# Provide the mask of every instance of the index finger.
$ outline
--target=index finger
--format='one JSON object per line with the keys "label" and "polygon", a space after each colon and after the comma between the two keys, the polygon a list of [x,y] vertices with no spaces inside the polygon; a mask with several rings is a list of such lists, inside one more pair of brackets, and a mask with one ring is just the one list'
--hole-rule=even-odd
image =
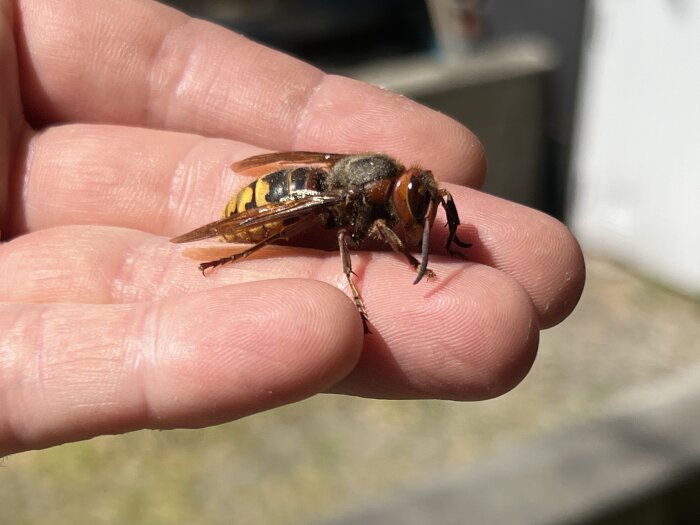
{"label": "index finger", "polygon": [[471,132],[454,120],[389,91],[343,77],[327,75],[312,66],[252,42],[224,28],[189,17],[173,9],[146,0],[76,0],[68,3],[49,0],[24,0],[18,2],[18,50],[25,104],[33,123],[41,125],[65,121],[85,121],[160,128],[230,138],[270,149],[286,150],[297,149],[344,152],[357,151],[381,151],[413,163],[428,165],[445,180],[477,186],[482,182],[486,163],[481,145]]}

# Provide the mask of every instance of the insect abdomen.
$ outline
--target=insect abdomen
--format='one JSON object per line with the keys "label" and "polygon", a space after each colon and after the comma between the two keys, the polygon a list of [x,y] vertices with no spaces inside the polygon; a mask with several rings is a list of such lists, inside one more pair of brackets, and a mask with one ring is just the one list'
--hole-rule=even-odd
{"label": "insect abdomen", "polygon": [[[245,212],[259,207],[309,195],[311,193],[319,193],[325,190],[325,184],[326,172],[318,169],[301,167],[293,169],[284,169],[266,175],[257,179],[242,189],[232,198],[224,209],[223,216],[227,217]],[[256,227],[226,235],[225,240],[229,242],[242,242],[253,243],[258,242],[279,231],[284,224],[280,221],[276,221],[263,226]]]}

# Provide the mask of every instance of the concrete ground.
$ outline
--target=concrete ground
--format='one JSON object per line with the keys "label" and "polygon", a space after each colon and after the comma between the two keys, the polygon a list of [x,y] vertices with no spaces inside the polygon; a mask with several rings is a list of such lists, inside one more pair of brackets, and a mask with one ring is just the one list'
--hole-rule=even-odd
{"label": "concrete ground", "polygon": [[[219,427],[193,431],[139,432],[10,456],[0,463],[0,523],[120,523],[128,520],[140,523],[304,523],[361,513],[379,501],[398,501],[407,490],[413,499],[456,475],[471,476],[472,487],[480,487],[484,495],[506,490],[506,481],[527,472],[528,458],[545,458],[543,450],[556,450],[556,442],[568,441],[584,465],[606,452],[614,460],[625,453],[597,442],[594,422],[634,410],[657,416],[673,409],[658,403],[662,392],[675,391],[662,399],[668,404],[700,384],[687,374],[700,364],[700,305],[599,258],[588,257],[588,283],[581,302],[572,316],[559,326],[543,333],[540,354],[531,373],[517,389],[497,400],[475,403],[428,401],[378,401],[325,395]],[[553,492],[550,500],[528,499],[530,505],[546,506],[566,498]],[[689,440],[700,441],[696,426],[679,425]],[[488,472],[488,464],[499,464],[501,479]],[[564,469],[549,481],[568,478],[570,470]],[[511,499],[519,496],[502,492]]]}

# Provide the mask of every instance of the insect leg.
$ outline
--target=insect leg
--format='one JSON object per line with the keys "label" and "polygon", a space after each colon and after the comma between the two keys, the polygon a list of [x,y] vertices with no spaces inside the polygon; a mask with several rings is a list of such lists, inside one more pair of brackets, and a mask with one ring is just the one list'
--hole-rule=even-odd
{"label": "insect leg", "polygon": [[349,246],[355,246],[355,242],[345,230],[340,230],[338,233],[338,243],[342,261],[343,271],[345,275],[351,291],[354,304],[359,312],[362,320],[365,333],[371,333],[368,326],[368,321],[366,309],[363,300],[352,279],[352,273],[353,275]]}
{"label": "insect leg", "polygon": [[207,269],[217,267],[228,263],[232,263],[245,258],[267,245],[279,240],[283,240],[288,239],[300,233],[311,226],[314,222],[315,217],[308,217],[293,223],[277,232],[270,235],[261,241],[249,248],[241,252],[215,260],[202,263],[198,267],[203,274]]}
{"label": "insect leg", "polygon": [[[391,228],[387,226],[385,220],[379,219],[373,223],[370,233],[374,235],[381,240],[390,246],[395,253],[404,255],[409,263],[416,271],[420,270],[421,263],[410,253],[396,233]],[[432,270],[426,268],[424,275],[434,278],[435,274]]]}
{"label": "insect leg", "polygon": [[460,224],[460,221],[457,210],[451,195],[447,189],[440,189],[440,202],[445,210],[449,231],[448,237],[445,246],[446,250],[451,256],[455,256],[465,258],[463,253],[451,249],[452,242],[463,248],[468,248],[472,245],[463,241],[458,238],[456,234],[457,228]]}
{"label": "insect leg", "polygon": [[215,260],[201,263],[199,266],[199,270],[203,273],[208,269],[217,267],[228,263],[232,263],[245,258],[267,245],[283,237],[281,231],[268,237],[249,248],[241,252]]}

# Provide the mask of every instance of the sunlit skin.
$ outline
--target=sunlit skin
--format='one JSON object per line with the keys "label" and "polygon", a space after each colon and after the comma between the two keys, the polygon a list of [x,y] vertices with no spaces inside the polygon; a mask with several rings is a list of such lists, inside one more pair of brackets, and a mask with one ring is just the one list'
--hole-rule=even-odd
{"label": "sunlit skin", "polygon": [[[0,247],[0,455],[141,428],[195,427],[220,423],[327,391],[371,397],[476,400],[500,395],[515,386],[529,370],[536,353],[539,331],[563,320],[575,306],[584,284],[583,258],[576,242],[564,225],[539,212],[479,192],[486,165],[483,149],[473,134],[453,120],[391,92],[323,72],[207,22],[193,20],[170,8],[145,0],[0,1],[0,228],[4,242]],[[438,276],[414,287],[404,259],[389,251],[352,252],[354,277],[371,319],[373,334],[366,336],[339,269],[337,252],[277,246],[205,277],[169,238],[211,221],[234,194],[254,179],[230,171],[231,162],[264,152],[291,150],[353,152],[380,151],[410,166],[426,166],[453,197],[461,219],[458,236],[471,243],[468,263],[445,256],[445,216],[439,211],[430,241],[430,267]]]}

